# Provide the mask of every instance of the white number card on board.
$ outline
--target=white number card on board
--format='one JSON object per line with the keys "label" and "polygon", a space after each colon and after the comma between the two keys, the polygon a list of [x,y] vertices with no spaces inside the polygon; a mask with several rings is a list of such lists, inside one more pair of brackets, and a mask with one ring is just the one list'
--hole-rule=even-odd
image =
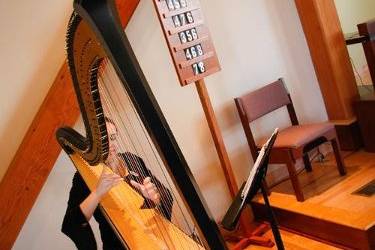
{"label": "white number card on board", "polygon": [[203,13],[202,13],[199,0],[154,0],[154,2],[163,31],[181,84],[183,86],[199,80],[220,70],[220,65],[207,27],[204,22]]}

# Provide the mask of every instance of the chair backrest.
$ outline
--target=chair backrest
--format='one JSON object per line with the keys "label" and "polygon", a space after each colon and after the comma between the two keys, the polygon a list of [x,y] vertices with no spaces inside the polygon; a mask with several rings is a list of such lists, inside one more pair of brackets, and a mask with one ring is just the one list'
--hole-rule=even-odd
{"label": "chair backrest", "polygon": [[298,125],[298,120],[295,113],[292,101],[291,100],[282,78],[280,79],[257,90],[253,91],[235,99],[235,101],[239,114],[241,121],[248,143],[253,159],[257,159],[256,158],[258,154],[258,149],[255,142],[249,123],[261,117],[262,116],[286,105],[288,110],[289,116],[293,125]]}
{"label": "chair backrest", "polygon": [[282,78],[276,81],[261,88],[246,94],[240,97],[236,98],[236,103],[240,104],[242,108],[246,115],[248,122],[251,122],[261,117],[262,116],[286,105],[291,104],[291,101],[289,95]]}

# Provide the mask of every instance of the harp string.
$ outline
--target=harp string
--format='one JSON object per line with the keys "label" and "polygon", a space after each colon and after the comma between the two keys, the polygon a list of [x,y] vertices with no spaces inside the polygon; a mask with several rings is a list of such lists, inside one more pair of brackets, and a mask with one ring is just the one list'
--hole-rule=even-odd
{"label": "harp string", "polygon": [[[155,148],[148,135],[147,131],[146,131],[140,118],[135,109],[134,105],[129,105],[135,115],[136,120],[140,126],[142,132],[144,136],[147,140],[148,145],[157,163],[157,166],[162,170],[161,172],[168,187],[171,192],[171,194],[173,197],[169,202],[173,203],[173,199],[174,199],[177,211],[184,215],[180,217],[182,218],[184,224],[188,230],[188,231],[192,236],[195,232],[195,228],[190,226],[190,224],[187,219],[187,218],[184,214],[182,207],[175,192],[172,192],[174,190],[165,172],[162,168],[162,162]],[[116,75],[115,74],[113,67],[109,67],[109,70],[112,70],[112,75]],[[128,103],[131,103],[130,97],[127,94],[126,97],[128,101]],[[148,162],[150,162],[148,154],[144,153]],[[178,219],[177,221],[177,227],[182,228]],[[202,243],[200,239],[198,239],[200,243]]]}
{"label": "harp string", "polygon": [[[133,106],[129,96],[123,91],[120,93],[124,93],[128,101],[133,112],[136,119],[130,119],[129,111],[126,108],[122,96],[120,96],[118,87],[116,90],[115,83],[122,88],[123,88],[112,66],[106,60],[102,63],[104,65],[100,79],[103,83],[104,79],[107,84],[100,84],[104,89],[100,91],[101,97],[108,109],[108,113],[111,114],[113,119],[117,126],[121,124],[125,131],[129,140],[125,139],[123,134],[119,133],[119,148],[123,152],[135,152],[137,156],[141,156],[147,166],[158,166],[164,176],[164,185],[168,187],[171,192],[171,194],[174,198],[174,202],[182,216],[181,217],[184,223],[190,234],[194,234],[194,231],[190,226],[186,217],[182,210],[181,205],[175,194],[174,190],[171,186],[166,174],[161,165],[161,161],[160,157],[157,157],[156,150],[152,145],[153,145],[140,119]],[[144,139],[145,137],[151,150],[151,154],[147,154],[143,146],[135,129],[132,121],[138,121]],[[126,160],[135,164],[143,178],[145,177],[141,168],[141,164],[135,155],[129,154],[130,159]],[[161,202],[170,206],[173,206],[173,200],[161,194]],[[152,154],[157,164],[151,164],[151,160],[149,158]],[[115,114],[121,114],[127,117],[119,117],[123,119],[118,119],[118,115]],[[178,227],[181,229],[180,220],[177,220]],[[141,149],[137,149],[136,145],[140,145]],[[198,249],[200,245],[196,243]],[[158,186],[160,191],[162,187]],[[135,139],[130,135],[134,135]],[[118,100],[111,100],[115,98]],[[115,96],[112,95],[114,92]],[[107,92],[112,94],[107,94]],[[127,125],[125,125],[125,120]]]}
{"label": "harp string", "polygon": [[[129,144],[133,146],[133,150],[132,151],[137,153],[137,155],[141,155],[140,154],[134,145],[135,145],[135,142],[131,140],[130,133],[125,125],[125,131],[128,135],[128,137],[123,137],[120,133],[119,136],[121,143],[116,144],[120,147],[120,150],[124,151],[131,152],[130,147],[127,148],[124,144]],[[143,172],[141,168],[141,164],[143,164],[138,160],[137,156],[131,154],[127,154],[129,155],[122,156],[130,162],[135,163],[136,167],[139,171],[137,172],[142,176],[143,180],[146,177]],[[110,101],[109,102],[106,94],[103,99],[104,99],[110,111],[109,112],[111,113],[115,112],[117,113],[122,111],[120,110],[119,110],[112,105]],[[116,120],[115,123],[117,124],[124,123],[123,119],[118,121],[117,116],[111,116]],[[167,200],[163,199],[164,204],[168,204],[172,205],[172,201],[171,200]],[[126,163],[122,161],[122,158],[119,158],[119,159],[123,165],[126,165]],[[131,142],[127,142],[125,138],[129,138]],[[129,120],[127,116],[127,123],[130,124],[130,118]],[[125,116],[128,113],[124,112]],[[162,200],[164,197],[161,197]],[[108,86],[108,83],[107,85],[104,86]]]}
{"label": "harp string", "polygon": [[[125,107],[125,103],[121,101],[122,110],[117,110],[126,116],[127,124],[129,124],[133,132],[134,131],[135,131],[134,125],[132,121],[137,121],[137,120],[129,118],[129,112],[126,112]],[[141,149],[142,153],[137,150],[137,154],[142,156],[142,157],[145,161],[147,166],[151,166],[151,162],[149,158],[149,154],[146,154],[144,147],[141,146]],[[165,196],[161,195],[161,202],[171,207],[173,206],[173,201],[169,196]],[[143,145],[140,141],[139,136],[134,137],[136,142],[132,144]],[[111,93],[115,93],[115,97],[120,100],[120,97],[118,93],[118,91],[113,91],[116,89],[111,89]],[[129,105],[132,109],[133,113],[136,118],[139,118],[134,109],[133,105]],[[115,76],[115,73],[112,67],[110,67],[110,76]],[[161,183],[155,183],[155,184],[159,190],[162,190]],[[148,143],[150,143],[146,134],[143,134],[144,138],[146,138]],[[130,104],[129,96],[126,95],[127,100],[129,104]],[[138,126],[141,128],[141,132],[143,132],[144,127],[142,126]],[[172,189],[168,182],[169,190],[173,190]],[[165,177],[165,173],[163,170],[164,177],[167,182],[167,178]],[[158,156],[157,158],[155,154],[155,159],[158,160]],[[174,195],[173,191],[170,195]],[[168,217],[165,214],[164,217]],[[159,164],[159,161],[156,162]],[[163,212],[162,210],[159,212]],[[178,223],[179,225],[179,221],[177,221]],[[130,134],[130,132],[127,133]],[[180,225],[177,226],[180,227]],[[136,134],[138,133],[133,133]]]}
{"label": "harp string", "polygon": [[[128,112],[126,112],[125,108],[122,108],[122,110],[117,109],[118,105],[115,109],[113,106],[108,100],[107,96],[103,96],[106,100],[107,105],[111,108],[111,112],[112,114],[114,110],[117,113],[122,113],[126,115],[127,124],[130,124],[135,135],[136,133],[134,127],[132,124],[131,120],[128,116]],[[142,155],[139,151],[136,147],[136,143],[132,140],[131,143],[132,148],[133,146],[133,151],[134,151],[138,154],[136,155],[141,155],[143,159],[147,158],[148,160],[147,154],[145,154],[145,150],[141,150],[143,151]],[[128,127],[123,124],[126,123],[122,120],[118,120],[116,116],[114,116],[117,121],[117,123],[122,123],[124,126],[125,130],[128,135],[128,139],[129,137],[131,140],[131,136],[129,136],[131,134],[127,128]],[[135,162],[138,167],[139,169],[141,164],[139,161],[136,157],[136,156],[129,154],[129,156],[133,158],[131,160]],[[163,200],[164,204],[172,205],[173,201],[169,199],[167,200]],[[107,89],[107,91],[111,91],[112,92],[117,93],[115,89],[113,87],[111,90]],[[120,133],[120,137],[123,142],[126,141]],[[145,176],[144,176],[142,170],[138,172],[143,176],[141,177],[147,177]],[[139,140],[137,136],[136,139],[138,139],[138,145],[141,145]],[[117,96],[118,100],[121,99],[119,98],[121,97]],[[149,166],[151,165],[149,164],[145,164]],[[110,74],[108,75],[112,75],[114,74]],[[104,86],[108,86],[108,84]],[[160,198],[164,198],[166,197],[162,197]]]}
{"label": "harp string", "polygon": [[[118,109],[119,105],[116,105],[116,112],[120,112],[126,115],[126,124],[130,124],[131,129],[135,132],[133,126],[132,122],[132,119],[129,119],[128,114],[130,112],[125,112],[125,109],[121,110]],[[134,146],[135,143],[132,139],[133,150],[137,152],[137,155],[142,155],[142,158],[146,158],[144,156],[146,155],[147,157],[147,154],[141,154],[138,149]],[[168,203],[168,200],[162,199],[161,202]],[[147,176],[144,176],[142,171],[137,171],[142,174],[142,178],[144,178]],[[115,108],[111,105],[111,112],[110,110],[111,114]],[[115,92],[111,88],[111,93],[118,93],[117,91]],[[129,129],[126,129],[128,135],[129,133],[130,135]],[[116,123],[119,124],[120,124],[117,119],[116,118]],[[125,121],[123,120],[119,121],[123,123]],[[138,161],[139,157],[134,160]],[[141,163],[136,164],[139,166]],[[161,196],[161,198],[164,198],[164,196]],[[171,202],[173,201],[169,200],[170,204]],[[180,247],[180,249],[183,249],[183,247]],[[165,224],[162,224],[162,228],[164,225]],[[104,86],[109,86],[108,84]],[[172,242],[173,241],[170,239],[168,239],[172,241],[169,242]],[[108,103],[108,101],[105,102]],[[166,230],[166,228],[163,229]],[[174,230],[176,229],[174,228],[173,228]],[[122,101],[121,104],[123,103]],[[137,136],[136,139],[137,141]],[[142,144],[137,144],[140,145]],[[157,184],[159,183],[154,183]],[[110,101],[109,103],[111,103]],[[133,133],[135,134],[137,133]],[[144,150],[143,151],[144,153]],[[163,236],[164,238],[164,235]]]}
{"label": "harp string", "polygon": [[[132,121],[129,116],[125,109],[122,105],[120,109],[118,108],[118,104],[117,107],[112,107],[112,109],[111,110],[125,115],[126,120],[126,124],[129,124],[131,130],[130,132],[126,125],[125,127],[124,120],[120,119],[120,121],[125,129],[127,134],[131,141],[130,141],[133,146],[133,148],[137,153],[137,155],[142,155],[142,159],[146,162],[146,166],[151,166],[149,158],[144,149],[142,147],[141,149],[142,152],[138,152],[141,151],[137,149],[134,145],[143,145],[140,141],[138,136],[135,136],[135,140],[132,140],[132,138],[130,135],[132,131],[135,135],[137,134]],[[173,200],[168,197],[162,196],[161,197],[163,204],[173,207]],[[120,95],[119,97],[118,93],[112,84],[114,83],[111,79],[111,84],[107,84],[106,86],[108,86],[112,85],[112,89],[106,89],[111,93],[115,93],[115,97],[119,100],[120,100]],[[141,164],[136,157],[136,156],[129,154],[129,157],[132,157],[131,161],[132,160],[137,163],[137,167],[139,168]],[[106,100],[106,103],[111,106],[113,106],[109,100],[108,102],[107,96],[105,96]],[[154,184],[157,185],[159,189],[162,189],[158,182]],[[114,74],[114,72],[111,72],[111,74],[107,74],[109,79],[109,76]],[[142,174],[144,173],[140,171],[138,171]],[[124,103],[122,102],[119,103],[122,104]],[[125,141],[124,139],[121,141]],[[147,176],[143,176],[141,177],[145,177]],[[117,119],[117,116],[113,116],[116,117]]]}
{"label": "harp string", "polygon": [[[178,217],[183,219],[183,223],[189,234],[194,234],[195,230],[191,228],[185,215],[182,210],[181,205],[175,194],[174,190],[171,186],[165,172],[161,166],[161,161],[160,157],[157,157],[156,150],[141,121],[128,95],[126,95],[124,91],[119,92],[118,87],[116,90],[115,82],[122,89],[124,88],[117,77],[116,73],[111,65],[106,65],[103,77],[105,80],[106,78],[110,79],[110,84],[104,84],[104,86],[109,89],[101,93],[105,93],[107,92],[116,94],[114,95],[108,95],[112,98],[108,98],[106,94],[102,95],[111,110],[110,111],[111,114],[116,113],[124,114],[126,119],[121,119],[118,122],[117,116],[113,116],[116,120],[116,124],[124,123],[124,120],[126,120],[126,124],[131,124],[131,131],[129,131],[128,126],[124,126],[128,135],[128,138],[132,139],[131,133],[135,134],[135,140],[131,140],[131,143],[126,143],[133,147],[132,151],[143,158],[147,166],[159,166],[161,172],[164,176],[164,185],[168,186],[171,194],[174,198],[174,203],[175,207],[173,214],[175,214],[176,208],[180,212],[182,216]],[[141,143],[138,133],[135,132],[134,125],[132,121],[136,121],[140,124],[136,124],[141,128],[141,135],[148,140],[146,142],[151,150],[149,154],[147,154],[143,146],[146,143]],[[160,201],[167,205],[169,203],[172,207],[173,200],[167,199],[166,201],[165,196],[161,196],[162,200]],[[128,101],[130,105],[126,105],[123,100],[123,96],[118,93],[123,93]],[[158,164],[151,164],[149,157],[153,156],[157,163]],[[128,112],[125,106],[130,107],[133,112]],[[132,113],[136,119],[131,119],[129,113]],[[126,141],[120,132],[121,141]],[[115,99],[112,97],[116,97],[117,101],[110,101],[107,99]],[[180,224],[180,220],[177,220],[178,227],[182,228]],[[140,150],[134,145],[140,145],[141,149]],[[110,103],[115,103],[120,105],[114,105]],[[135,159],[136,164],[138,161],[138,159]],[[195,237],[196,239],[201,240],[199,238]],[[138,171],[141,173],[143,171]]]}
{"label": "harp string", "polygon": [[[138,217],[138,221],[140,221],[141,225],[148,229],[151,229],[153,235],[157,235],[155,231],[159,231],[159,235],[163,236],[162,237],[165,242],[164,234],[163,234],[159,224],[155,218],[153,218],[154,223],[156,226],[156,228],[152,227],[147,227],[146,224],[148,218],[146,218],[144,214],[140,213],[138,213],[139,209],[139,207],[133,203],[128,201],[132,207],[131,212],[132,210],[132,216],[134,217]],[[114,114],[115,110],[114,106],[112,105],[111,104],[106,94],[103,93],[107,93],[103,87],[103,86],[107,86],[107,84],[102,84],[102,78],[99,82],[99,90],[101,93],[101,98],[104,102],[105,105],[108,110],[107,113],[110,114]],[[125,142],[124,138],[119,133],[119,137],[120,142],[116,143],[116,146],[123,152],[131,152],[131,151],[126,145],[126,144],[130,144]],[[132,166],[140,170],[140,162],[132,156],[128,158],[128,163],[130,159],[131,164],[132,163],[136,165],[137,166]],[[120,123],[117,118],[117,117],[112,115],[112,118],[118,127]],[[119,160],[122,165],[123,163],[125,167],[126,166],[126,162],[121,162],[121,158],[116,159]],[[142,175],[142,171],[138,171],[140,175],[141,173]],[[110,79],[105,82],[107,82],[111,81]],[[144,179],[144,176],[141,177]]]}

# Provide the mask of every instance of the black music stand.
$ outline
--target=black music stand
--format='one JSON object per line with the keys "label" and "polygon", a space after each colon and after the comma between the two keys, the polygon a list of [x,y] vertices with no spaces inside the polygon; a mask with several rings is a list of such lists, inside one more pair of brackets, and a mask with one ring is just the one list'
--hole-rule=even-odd
{"label": "black music stand", "polygon": [[284,250],[284,246],[281,237],[278,227],[278,224],[268,199],[268,194],[266,188],[262,184],[265,178],[267,171],[270,153],[277,136],[278,131],[277,128],[269,139],[263,146],[256,160],[256,161],[247,181],[242,186],[231,205],[224,217],[222,221],[223,227],[228,230],[233,230],[236,226],[238,222],[240,215],[245,204],[249,204],[253,198],[257,193],[260,189],[263,195],[263,196],[268,214],[271,227],[275,240],[276,245],[279,250]]}

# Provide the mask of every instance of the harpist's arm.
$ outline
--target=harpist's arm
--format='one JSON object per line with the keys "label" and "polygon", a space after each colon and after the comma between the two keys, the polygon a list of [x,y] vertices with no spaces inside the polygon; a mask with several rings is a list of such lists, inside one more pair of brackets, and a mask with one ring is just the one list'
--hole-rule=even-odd
{"label": "harpist's arm", "polygon": [[85,216],[82,212],[79,205],[85,198],[89,195],[90,191],[77,171],[73,179],[72,186],[69,196],[68,205],[63,221],[61,231],[71,239],[75,244],[78,249],[97,249],[96,242],[91,228]]}
{"label": "harpist's arm", "polygon": [[82,212],[85,216],[88,222],[92,217],[94,212],[102,198],[111,188],[119,183],[122,179],[119,175],[111,173],[106,171],[106,168],[103,168],[103,170],[99,179],[98,182],[97,186],[87,197],[80,205],[80,208]]}

